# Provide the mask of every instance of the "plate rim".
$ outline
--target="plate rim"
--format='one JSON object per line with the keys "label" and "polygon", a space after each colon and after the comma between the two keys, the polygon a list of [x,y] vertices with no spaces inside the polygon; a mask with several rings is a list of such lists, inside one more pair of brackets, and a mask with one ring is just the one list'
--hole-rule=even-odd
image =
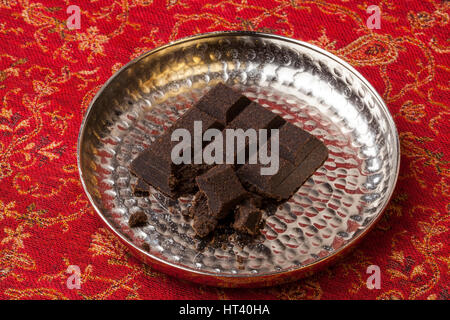
{"label": "plate rim", "polygon": [[[164,44],[146,52],[131,60],[114,73],[100,88],[91,100],[85,112],[81,123],[77,140],[77,163],[79,175],[83,189],[90,203],[94,208],[96,213],[111,231],[125,244],[131,247],[137,255],[145,257],[145,263],[153,263],[161,267],[161,271],[171,274],[170,270],[163,270],[162,266],[179,270],[192,281],[201,283],[208,282],[213,285],[220,286],[234,287],[247,286],[248,283],[238,284],[235,280],[240,279],[250,281],[251,287],[262,285],[273,285],[269,278],[294,277],[293,281],[320,267],[324,267],[356,246],[374,227],[384,214],[387,206],[391,200],[397,184],[400,168],[400,162],[401,156],[399,134],[391,113],[386,104],[378,92],[365,77],[346,61],[325,50],[307,42],[280,35],[255,31],[227,30],[210,32],[187,36]],[[280,40],[312,50],[334,61],[344,67],[370,90],[385,115],[389,126],[393,131],[395,143],[395,149],[399,152],[395,154],[396,159],[395,174],[389,194],[386,201],[375,219],[353,239],[331,254],[305,266],[294,267],[280,271],[274,271],[262,274],[224,274],[200,270],[167,261],[144,250],[121,234],[106,218],[96,205],[86,186],[81,165],[81,150],[82,138],[86,129],[85,125],[98,98],[109,85],[120,73],[141,60],[166,48],[192,41],[208,38],[220,37],[223,36],[232,36],[237,37],[241,36]],[[208,278],[216,279],[212,281],[202,281]]]}

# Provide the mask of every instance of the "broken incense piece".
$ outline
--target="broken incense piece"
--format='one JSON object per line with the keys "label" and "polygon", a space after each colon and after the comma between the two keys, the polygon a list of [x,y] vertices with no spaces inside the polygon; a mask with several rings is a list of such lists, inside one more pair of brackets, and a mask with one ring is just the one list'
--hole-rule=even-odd
{"label": "broken incense piece", "polygon": [[143,179],[139,178],[138,179],[136,182],[132,187],[132,191],[134,195],[140,197],[144,197],[149,195],[150,187]]}
{"label": "broken incense piece", "polygon": [[234,171],[233,166],[229,165],[218,165],[199,176],[195,179],[200,190],[205,194],[211,215],[218,219],[224,218],[232,209],[248,195],[246,191],[241,184]]}
{"label": "broken incense piece", "polygon": [[262,211],[258,208],[251,202],[247,202],[237,206],[235,212],[234,219],[233,228],[238,231],[244,233],[254,236],[259,233],[262,216]]}
{"label": "broken incense piece", "polygon": [[148,219],[146,215],[143,211],[138,211],[130,215],[128,223],[129,227],[135,227],[145,225],[143,224],[147,223]]}
{"label": "broken incense piece", "polygon": [[190,210],[190,214],[193,215],[193,228],[196,233],[199,237],[205,237],[215,229],[218,223],[218,220],[210,214],[209,208],[207,202],[207,198],[203,192],[199,191],[194,197]]}

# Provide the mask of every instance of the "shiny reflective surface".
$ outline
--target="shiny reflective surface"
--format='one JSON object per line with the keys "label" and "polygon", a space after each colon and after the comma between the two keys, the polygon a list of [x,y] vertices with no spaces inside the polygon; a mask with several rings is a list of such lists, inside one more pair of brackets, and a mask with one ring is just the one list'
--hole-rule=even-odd
{"label": "shiny reflective surface", "polygon": [[[392,193],[398,175],[399,157],[399,144],[396,129],[384,103],[367,81],[353,69],[334,56],[311,45],[274,35],[244,32],[206,34],[181,40],[150,52],[131,62],[110,79],[95,97],[84,119],[79,137],[78,158],[82,182],[91,202],[107,225],[146,262],[154,262],[161,270],[197,281],[212,284],[233,286],[274,284],[266,279],[276,276],[277,281],[292,280],[302,275],[312,267],[317,267],[350,246],[367,231],[380,216]],[[131,160],[217,82],[223,82],[241,91],[250,98],[321,139],[327,145],[330,155],[327,161],[298,191],[291,199],[266,218],[266,224],[261,235],[254,243],[241,247],[231,243],[219,248],[208,244],[203,250],[197,250],[201,240],[195,238],[189,221],[179,212],[190,205],[189,197],[173,201],[154,190],[148,198],[133,197],[131,187],[135,180],[127,168]],[[149,225],[131,230],[127,225],[129,215],[138,210],[144,210],[149,218]],[[145,242],[152,248],[148,254],[138,248]]]}

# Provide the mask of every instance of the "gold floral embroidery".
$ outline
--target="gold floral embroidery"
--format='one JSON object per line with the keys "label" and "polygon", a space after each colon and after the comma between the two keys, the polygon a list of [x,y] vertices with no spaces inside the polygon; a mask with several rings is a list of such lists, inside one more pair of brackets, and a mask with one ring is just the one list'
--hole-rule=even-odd
{"label": "gold floral embroidery", "polygon": [[23,240],[30,237],[30,233],[24,232],[23,227],[24,229],[24,225],[19,225],[16,229],[16,230],[11,229],[7,227],[4,228],[4,231],[7,235],[7,237],[3,238],[4,239],[0,242],[1,244],[12,243],[12,247],[16,249],[17,248],[24,248]]}
{"label": "gold floral embroidery", "polygon": [[77,33],[75,39],[79,41],[78,46],[82,51],[90,50],[91,52],[88,58],[88,62],[92,62],[94,57],[93,55],[104,55],[104,44],[108,41],[108,37],[99,33],[98,27],[94,26],[88,28],[86,33]]}

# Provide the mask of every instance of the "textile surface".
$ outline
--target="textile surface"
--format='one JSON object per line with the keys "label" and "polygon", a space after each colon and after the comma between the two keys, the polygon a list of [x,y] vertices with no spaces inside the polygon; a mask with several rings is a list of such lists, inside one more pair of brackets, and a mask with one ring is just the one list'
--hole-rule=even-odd
{"label": "textile surface", "polygon": [[[0,299],[267,299],[449,299],[450,150],[449,146],[450,2],[437,0],[415,1],[374,0],[370,1],[342,0],[307,0],[303,1],[259,0],[192,1],[184,0],[0,0]],[[161,274],[132,257],[96,216],[81,187],[76,164],[76,143],[80,123],[89,103],[102,84],[116,71],[130,60],[151,49],[182,37],[216,30],[254,30],[274,33],[309,42],[325,49],[349,62],[371,82],[386,102],[398,128],[401,142],[401,168],[397,187],[383,218],[353,252],[331,267],[297,282],[264,289],[222,289],[193,284]],[[81,29],[67,29],[68,8],[71,4],[81,7]],[[366,285],[369,265],[380,266],[381,288],[370,290]],[[81,274],[81,288],[68,289],[69,265],[79,266]],[[370,5],[377,5],[381,13],[380,29],[370,29],[366,23],[372,13],[366,11]]]}

